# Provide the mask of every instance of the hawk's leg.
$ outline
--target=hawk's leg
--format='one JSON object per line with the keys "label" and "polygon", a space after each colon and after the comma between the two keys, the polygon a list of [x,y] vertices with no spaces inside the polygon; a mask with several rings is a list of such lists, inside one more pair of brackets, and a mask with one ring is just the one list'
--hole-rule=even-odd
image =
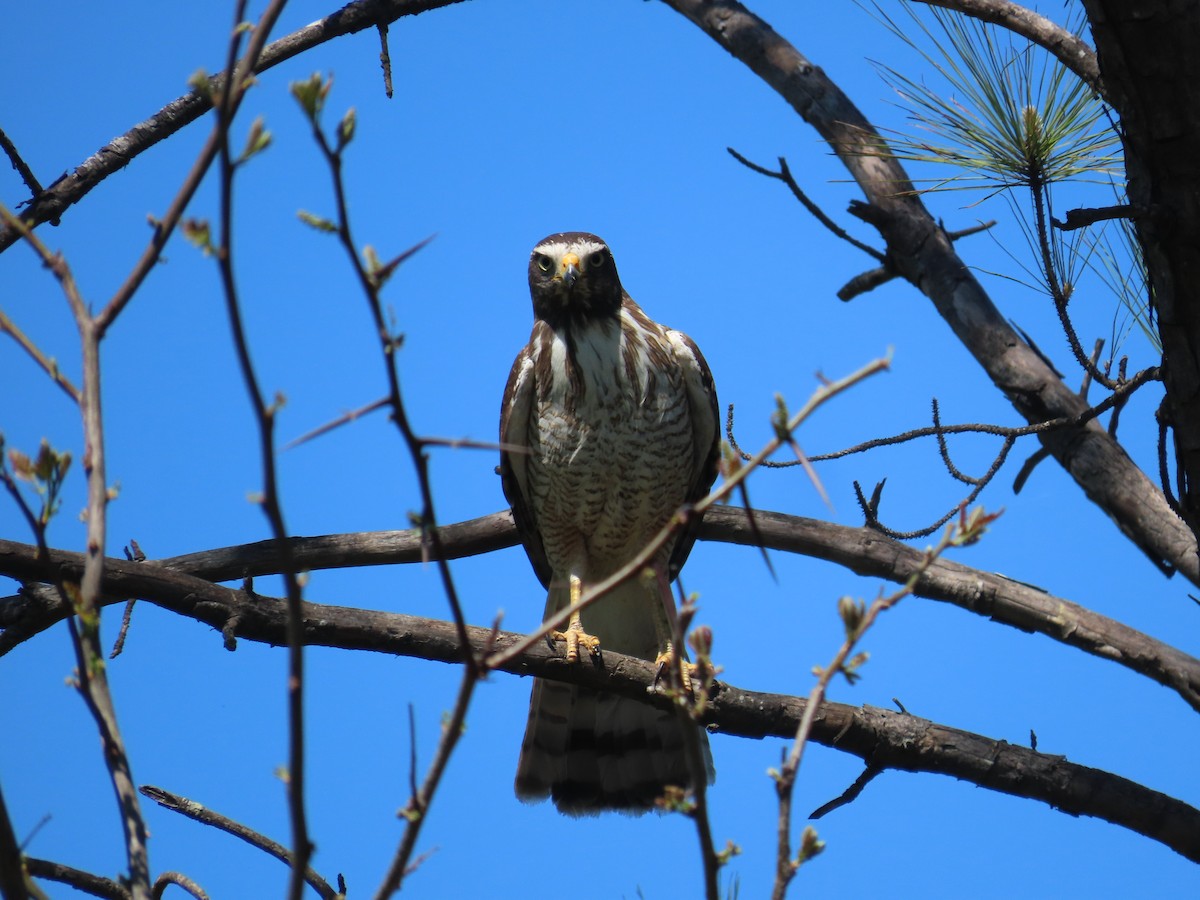
{"label": "hawk's leg", "polygon": [[[551,640],[561,640],[566,642],[566,658],[568,663],[575,663],[579,661],[579,649],[582,645],[592,657],[599,655],[600,642],[599,638],[585,632],[582,625],[580,614],[577,610],[570,617],[566,632],[553,631],[549,636]],[[582,582],[576,575],[571,575],[569,582],[569,601],[572,606],[579,601],[582,591]]]}

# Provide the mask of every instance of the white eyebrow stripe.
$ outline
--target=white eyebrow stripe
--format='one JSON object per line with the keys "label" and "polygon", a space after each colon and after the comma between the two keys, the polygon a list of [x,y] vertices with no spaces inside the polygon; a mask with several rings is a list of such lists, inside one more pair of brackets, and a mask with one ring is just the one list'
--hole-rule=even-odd
{"label": "white eyebrow stripe", "polygon": [[573,242],[555,241],[539,244],[534,251],[559,260],[565,253],[572,251],[583,258],[593,253],[605,249],[605,245],[599,242],[587,240]]}

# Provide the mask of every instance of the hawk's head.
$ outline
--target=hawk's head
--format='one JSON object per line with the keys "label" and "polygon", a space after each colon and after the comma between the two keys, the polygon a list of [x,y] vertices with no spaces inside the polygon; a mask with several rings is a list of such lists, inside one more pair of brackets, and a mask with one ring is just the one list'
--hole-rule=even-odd
{"label": "hawk's head", "polygon": [[597,318],[616,316],[620,310],[624,294],[611,252],[606,244],[593,234],[578,232],[552,234],[538,243],[532,252],[529,265],[529,281],[535,315],[553,325],[572,321],[579,322]]}

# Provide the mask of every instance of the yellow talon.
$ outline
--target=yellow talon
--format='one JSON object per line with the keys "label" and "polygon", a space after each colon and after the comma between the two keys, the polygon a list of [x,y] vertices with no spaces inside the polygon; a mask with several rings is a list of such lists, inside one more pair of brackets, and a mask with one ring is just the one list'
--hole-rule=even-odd
{"label": "yellow talon", "polygon": [[[675,653],[672,642],[668,642],[665,649],[657,655],[655,662],[657,669],[653,690],[658,690],[660,682],[673,665]],[[689,696],[693,696],[693,676],[699,675],[698,666],[685,660],[680,667],[683,691]]]}
{"label": "yellow talon", "polygon": [[[584,631],[579,612],[577,611],[571,615],[566,632],[555,631],[550,633],[551,640],[566,642],[566,659],[568,663],[578,663],[580,656],[579,649],[581,645],[586,648],[590,656],[598,656],[600,651],[600,641],[598,637],[591,635]],[[570,577],[570,604],[576,604],[582,592],[582,585],[580,579],[574,575]]]}

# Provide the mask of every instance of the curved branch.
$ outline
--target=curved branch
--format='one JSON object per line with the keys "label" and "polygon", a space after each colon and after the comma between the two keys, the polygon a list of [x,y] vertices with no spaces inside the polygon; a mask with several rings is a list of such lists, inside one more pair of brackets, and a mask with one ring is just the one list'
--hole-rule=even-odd
{"label": "curved branch", "polygon": [[[280,861],[290,868],[294,865],[294,856],[286,847],[249,827],[197,802],[152,785],[143,785],[138,788],[141,794],[163,807],[200,823],[220,830],[240,839]],[[338,893],[309,865],[304,871],[304,879],[323,900],[338,900]]]}
{"label": "curved branch", "polygon": [[[821,135],[864,192],[868,203],[856,206],[855,213],[879,230],[896,270],[934,302],[936,309],[1015,409],[1030,423],[1080,414],[1087,406],[1015,332],[953,249],[948,236],[928,212],[900,163],[888,153],[886,143],[847,96],[816,65],[736,0],[664,0],[757,74]],[[1038,437],[1096,505],[1112,518],[1120,530],[1159,566],[1167,566],[1200,586],[1200,557],[1195,536],[1169,505],[1165,497],[1100,425],[1094,421]]]}
{"label": "curved branch", "polygon": [[[881,768],[944,774],[1004,793],[1039,800],[1072,815],[1096,816],[1161,842],[1188,858],[1200,862],[1200,812],[1180,801],[1113,774],[899,712],[825,702],[815,716],[811,740],[858,756]],[[383,652],[461,665],[463,655],[458,632],[453,623],[378,611],[304,603],[305,642],[310,645]],[[283,601],[214,585],[147,564],[113,562],[111,573],[117,581],[140,581],[143,589],[152,583],[159,589],[148,601],[222,630],[235,621],[237,637],[275,645],[286,643],[287,607]],[[669,707],[672,698],[648,691],[658,674],[654,663],[604,650],[604,666],[567,666],[557,650],[542,642],[506,662],[501,670],[610,691]],[[702,718],[714,730],[741,737],[793,736],[806,707],[806,700],[791,696],[747,691],[719,681]],[[506,650],[522,640],[524,635],[469,626],[468,633],[475,654]]]}
{"label": "curved branch", "polygon": [[130,900],[131,894],[128,888],[116,881],[49,860],[25,856],[24,861],[26,870],[30,876],[44,879],[68,885],[81,892],[110,900]]}
{"label": "curved branch", "polygon": [[1023,37],[1045,49],[1103,97],[1104,91],[1096,53],[1087,43],[1067,29],[1029,9],[1008,0],[915,0],[926,5],[949,9],[997,25]]}
{"label": "curved branch", "polygon": [[[69,173],[32,198],[20,219],[32,227],[48,222],[56,224],[67,210],[108,177],[126,167],[134,158],[193,122],[212,109],[211,97],[221,96],[221,79],[214,79],[207,97],[195,92],[181,96],[104,146]],[[451,5],[462,0],[358,0],[330,15],[271,43],[264,50],[253,71],[260,73],[332,39],[394,22],[400,18]],[[20,238],[17,230],[5,225],[0,227],[0,253]]]}
{"label": "curved branch", "polygon": [[[1123,666],[1175,691],[1194,709],[1200,712],[1200,660],[1119,622],[1023,583],[946,560],[937,560],[916,585],[915,596],[945,602],[1026,632],[1037,633]],[[855,528],[770,511],[755,511],[753,522],[745,511],[717,505],[708,511],[699,527],[698,538],[797,553],[841,565],[858,574],[904,584],[918,569],[923,553],[868,528]],[[138,563],[109,559],[105,566],[107,603],[131,597],[182,598],[191,594],[226,604],[229,589],[210,583],[278,573],[280,563],[272,540]],[[290,539],[293,564],[307,570],[428,561],[428,547],[415,529]],[[32,585],[21,595],[0,600],[0,655],[64,618],[67,613],[55,592]],[[508,510],[438,529],[448,558],[461,558],[517,545],[519,539]],[[79,554],[52,550],[50,567],[38,561],[36,547],[0,539],[0,573],[29,582],[50,578],[52,569],[69,577],[83,559]]]}

